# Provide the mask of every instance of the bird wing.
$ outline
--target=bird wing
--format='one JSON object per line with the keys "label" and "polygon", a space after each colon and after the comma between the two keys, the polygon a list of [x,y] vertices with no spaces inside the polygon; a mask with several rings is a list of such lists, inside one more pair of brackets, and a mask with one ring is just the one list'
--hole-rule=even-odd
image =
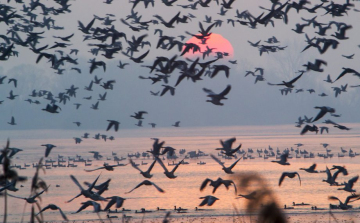
{"label": "bird wing", "polygon": [[136,169],[141,172],[143,171],[131,160],[133,159],[129,159],[129,161],[132,167]]}
{"label": "bird wing", "polygon": [[155,183],[151,182],[151,183],[159,192],[163,193],[166,192],[155,184]]}
{"label": "bird wing", "polygon": [[321,109],[317,116],[316,116],[312,122],[314,122],[318,120],[324,116],[327,112],[326,110],[322,109]]}
{"label": "bird wing", "polygon": [[225,168],[224,164],[216,157],[214,155],[210,154],[211,157],[224,168]]}
{"label": "bird wing", "polygon": [[61,209],[61,208],[58,207],[58,209],[62,217],[65,221],[69,221],[65,214],[64,213]]}
{"label": "bird wing", "polygon": [[22,199],[27,199],[25,198],[21,197],[10,194],[7,194],[11,197]]}
{"label": "bird wing", "polygon": [[310,125],[306,125],[302,130],[300,134],[303,135],[308,132],[309,128],[311,128],[311,126]]}
{"label": "bird wing", "polygon": [[359,177],[359,175],[358,175],[354,177],[349,180],[348,183],[350,186],[351,188],[356,181],[357,183],[357,181]]}
{"label": "bird wing", "polygon": [[301,180],[300,176],[296,171],[296,173],[298,176],[300,183],[300,187],[301,185]]}
{"label": "bird wing", "polygon": [[172,172],[174,173],[176,171],[180,164],[182,164],[182,163],[184,159],[183,159],[173,168]]}
{"label": "bird wing", "polygon": [[203,91],[207,93],[209,96],[213,95],[217,95],[211,90],[206,88],[203,88]]}
{"label": "bird wing", "polygon": [[131,193],[132,191],[136,189],[145,184],[146,181],[144,181],[139,184],[134,188],[128,192],[125,192],[125,194]]}
{"label": "bird wing", "polygon": [[279,186],[281,186],[282,182],[287,175],[287,172],[283,172],[280,178],[279,179]]}
{"label": "bird wing", "polygon": [[208,182],[212,182],[212,180],[208,178],[206,178],[203,182],[200,187],[200,191],[204,191],[202,190],[207,186]]}
{"label": "bird wing", "polygon": [[231,89],[231,85],[227,85],[227,86],[219,95],[223,96],[227,95],[230,91]]}
{"label": "bird wing", "polygon": [[296,82],[304,73],[303,71],[302,73],[290,81],[288,83],[292,84]]}
{"label": "bird wing", "polygon": [[197,206],[203,206],[207,204],[208,204],[208,202],[209,198],[207,197],[202,197],[199,199],[203,199],[202,202]]}
{"label": "bird wing", "polygon": [[106,210],[110,209],[110,207],[116,203],[116,198],[112,198],[108,203],[104,210],[104,211],[108,211]]}
{"label": "bird wing", "polygon": [[81,193],[79,194],[73,198],[68,201],[64,202],[66,203],[70,203],[70,202],[78,197],[80,197],[82,194]]}
{"label": "bird wing", "polygon": [[346,74],[347,74],[347,70],[345,68],[342,73],[336,78],[337,79],[332,82],[334,83],[335,82]]}
{"label": "bird wing", "polygon": [[70,175],[70,177],[73,181],[79,188],[81,191],[85,190],[83,188],[75,177],[76,176]]}
{"label": "bird wing", "polygon": [[233,163],[229,168],[231,169],[240,161],[242,157],[241,157]]}
{"label": "bird wing", "polygon": [[101,167],[91,170],[85,170],[84,168],[84,171],[88,172],[92,172],[100,169],[104,169],[106,167]]}

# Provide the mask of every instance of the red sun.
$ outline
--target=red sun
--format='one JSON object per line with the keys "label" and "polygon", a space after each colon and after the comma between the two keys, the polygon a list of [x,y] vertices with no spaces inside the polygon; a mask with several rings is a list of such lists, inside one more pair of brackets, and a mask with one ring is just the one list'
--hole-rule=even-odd
{"label": "red sun", "polygon": [[[190,38],[186,43],[193,43],[199,46],[201,51],[201,53],[197,51],[197,52],[193,53],[192,49],[188,52],[183,55],[185,57],[199,57],[203,58],[203,53],[208,51],[208,55],[205,56],[205,59],[213,59],[216,57],[218,57],[216,53],[221,52],[223,55],[225,52],[224,58],[233,58],[234,54],[234,51],[232,46],[230,42],[222,36],[219,34],[212,33],[203,44],[202,40],[198,39],[195,37]],[[184,45],[183,50],[185,47]],[[227,56],[225,55],[228,54]]]}

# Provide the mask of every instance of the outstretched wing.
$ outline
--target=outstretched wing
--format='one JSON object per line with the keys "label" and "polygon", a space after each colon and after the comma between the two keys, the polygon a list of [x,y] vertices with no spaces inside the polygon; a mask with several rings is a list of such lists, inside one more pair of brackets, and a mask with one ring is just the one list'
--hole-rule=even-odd
{"label": "outstretched wing", "polygon": [[210,154],[211,157],[219,164],[224,168],[225,168],[224,164],[216,157],[214,155]]}
{"label": "outstretched wing", "polygon": [[207,185],[209,182],[212,182],[212,180],[208,178],[206,178],[203,182],[200,187],[200,191],[204,191],[203,190]]}

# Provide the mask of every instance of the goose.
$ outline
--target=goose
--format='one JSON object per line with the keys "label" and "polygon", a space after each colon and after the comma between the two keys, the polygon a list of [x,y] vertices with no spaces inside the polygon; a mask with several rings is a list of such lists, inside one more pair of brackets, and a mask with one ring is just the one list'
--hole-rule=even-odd
{"label": "goose", "polygon": [[214,188],[212,192],[213,193],[215,193],[218,187],[219,187],[223,184],[226,188],[228,190],[230,185],[232,184],[233,185],[235,190],[235,195],[237,192],[237,191],[235,183],[231,180],[223,180],[223,179],[219,177],[218,179],[214,181],[208,178],[206,178],[203,182],[200,187],[200,191],[204,190],[204,189],[210,182],[209,186],[215,187]]}
{"label": "goose", "polygon": [[28,198],[21,197],[12,195],[13,194],[7,194],[11,197],[12,197],[25,200],[28,203],[33,204],[31,203],[35,203],[37,202],[36,198],[40,196],[40,195],[46,191],[47,191],[50,186],[48,186],[48,187],[41,191],[42,192],[37,193],[34,195]]}
{"label": "goose", "polygon": [[83,205],[74,213],[78,213],[90,206],[93,206],[94,210],[94,212],[98,212],[97,213],[101,211],[101,207],[100,204],[94,201],[88,201],[80,203]]}
{"label": "goose", "polygon": [[61,208],[54,204],[50,204],[48,205],[42,209],[41,209],[39,213],[36,214],[36,216],[49,209],[54,210],[59,210],[60,213],[62,217],[65,221],[69,221],[68,220],[66,216],[62,210],[61,209]]}
{"label": "goose", "polygon": [[51,104],[47,104],[46,108],[45,109],[41,109],[50,113],[59,113],[58,109],[62,110],[61,109],[61,108],[55,104],[49,105]]}
{"label": "goose", "polygon": [[279,163],[277,164],[284,165],[289,165],[291,164],[287,162],[287,160],[289,153],[287,152],[285,153],[284,153],[280,156],[280,160],[279,161],[275,160],[271,161],[272,162]]}
{"label": "goose", "polygon": [[240,161],[242,157],[241,157],[234,162],[233,164],[228,167],[225,167],[223,163],[216,157],[214,155],[210,154],[211,157],[224,168],[221,169],[224,170],[225,173],[229,174],[233,174],[234,172],[232,170],[236,164]]}
{"label": "goose", "polygon": [[79,29],[81,31],[85,34],[90,34],[90,30],[95,21],[95,19],[94,17],[86,27],[85,27],[82,22],[78,21]]}
{"label": "goose", "polygon": [[313,126],[307,125],[302,129],[302,130],[300,134],[303,135],[307,133],[309,131],[318,133],[318,127],[314,125]]}
{"label": "goose", "polygon": [[154,142],[152,146],[152,150],[146,152],[149,152],[155,156],[159,156],[160,155],[160,151],[163,146],[165,142],[166,141],[163,141],[159,143],[159,139],[157,138],[150,138],[155,141]]}
{"label": "goose", "polygon": [[119,128],[120,122],[113,120],[107,120],[109,123],[107,128],[106,131],[110,130],[113,126],[116,133],[117,132]]}
{"label": "goose", "polygon": [[143,185],[148,186],[154,186],[159,192],[164,193],[165,191],[159,187],[154,183],[148,180],[145,180],[139,184],[134,188],[128,192],[125,192],[125,194],[131,193],[133,191]]}
{"label": "goose", "polygon": [[202,197],[199,198],[204,200],[198,205],[201,206],[205,206],[203,205],[212,206],[218,199],[219,201],[219,199],[213,196],[209,195],[208,196]]}
{"label": "goose", "polygon": [[281,186],[282,182],[283,181],[285,177],[293,178],[297,175],[299,179],[300,183],[300,187],[301,185],[301,180],[300,175],[296,172],[283,172],[280,178],[279,179],[279,186]]}
{"label": "goose", "polygon": [[352,73],[353,75],[360,76],[360,73],[355,70],[351,68],[347,68],[343,67],[342,70],[343,68],[343,72],[339,74],[339,75],[335,80],[333,83],[340,79],[341,78],[348,73]]}
{"label": "goose", "polygon": [[135,115],[133,115],[129,116],[139,120],[140,119],[144,119],[143,116],[143,114],[149,114],[145,111],[138,111],[140,112],[135,112]]}
{"label": "goose", "polygon": [[318,120],[324,116],[325,114],[329,112],[330,113],[335,113],[335,109],[327,106],[317,106],[313,108],[318,109],[320,109],[320,111],[316,117],[311,121],[314,122]]}
{"label": "goose", "polygon": [[7,123],[11,125],[16,125],[15,120],[15,119],[12,115],[11,120],[11,121]]}
{"label": "goose", "polygon": [[165,172],[163,173],[170,179],[175,179],[177,176],[174,175],[175,172],[184,159],[182,160],[169,172],[166,167],[163,163],[162,160],[157,157],[155,157],[155,160],[161,165]]}
{"label": "goose", "polygon": [[327,179],[322,181],[325,182],[329,184],[330,184],[330,186],[336,185],[337,187],[338,183],[337,181],[336,183],[336,179],[338,175],[338,174],[342,172],[343,174],[348,172],[345,172],[346,170],[347,169],[341,170],[336,171],[333,175],[332,175],[329,168],[327,166],[326,169]]}
{"label": "goose", "polygon": [[309,173],[318,173],[317,169],[316,171],[315,169],[317,165],[315,163],[308,168],[300,168],[300,170],[304,170]]}
{"label": "goose", "polygon": [[329,128],[327,127],[320,127],[320,132],[322,135],[325,130],[328,134],[329,132]]}
{"label": "goose", "polygon": [[[329,196],[328,199],[331,200],[337,200],[339,201],[339,205],[340,209],[345,210],[352,208],[350,207],[352,206],[348,205],[349,202],[353,202],[355,198],[357,199],[355,200],[358,200],[360,196],[360,195],[351,195],[347,197],[344,203],[338,198],[334,196]],[[351,201],[352,199],[353,201]]]}
{"label": "goose", "polygon": [[211,98],[211,100],[207,100],[206,102],[210,102],[216,105],[218,105],[222,106],[224,104],[220,102],[222,101],[220,100],[225,100],[228,98],[224,97],[229,93],[231,89],[231,85],[227,85],[227,86],[221,93],[217,94],[212,91],[212,90],[205,88],[203,88],[203,91],[207,93],[208,95],[206,96]]}
{"label": "goose", "polygon": [[307,71],[311,70],[319,72],[323,72],[323,68],[322,70],[320,67],[322,64],[327,65],[327,62],[323,60],[317,59],[316,58],[315,63],[308,62],[308,64],[304,64],[303,67],[304,65],[307,69]]}
{"label": "goose", "polygon": [[56,147],[55,145],[51,144],[43,144],[40,146],[45,146],[46,148],[45,153],[45,157],[49,157],[48,156],[53,148]]}
{"label": "goose", "polygon": [[108,203],[104,210],[104,211],[108,211],[114,204],[116,204],[116,208],[121,208],[123,204],[126,199],[118,196],[113,196],[111,197],[106,197],[106,199],[111,199]]}
{"label": "goose", "polygon": [[290,81],[289,82],[281,81],[284,83],[276,84],[272,84],[268,82],[269,85],[274,85],[281,86],[283,85],[287,87],[288,88],[292,88],[296,87],[293,85],[304,73],[304,72],[300,72],[302,73]]}
{"label": "goose", "polygon": [[133,159],[129,159],[129,161],[132,167],[138,170],[139,172],[140,170],[140,174],[142,174],[145,178],[149,178],[149,179],[154,175],[150,174],[150,173],[155,164],[157,160],[154,160],[150,166],[149,167],[147,171],[143,172],[132,160]]}
{"label": "goose", "polygon": [[180,127],[179,123],[180,125],[180,121],[176,121],[178,122],[175,122],[174,126],[173,124],[172,126],[176,127]]}
{"label": "goose", "polygon": [[231,148],[233,143],[237,140],[236,139],[235,137],[229,139],[224,142],[225,141],[220,140],[220,142],[222,146],[222,148],[218,148],[215,150],[221,150],[221,153],[225,154],[227,156],[233,156],[234,158],[234,154],[238,151],[239,151],[242,145],[243,144],[241,144],[237,147],[233,149]]}
{"label": "goose", "polygon": [[[106,201],[106,199],[102,197],[98,194],[91,191],[94,187],[97,181],[100,176],[100,174],[94,181],[86,190],[83,188],[75,177],[76,176],[70,175],[70,177],[73,181],[78,187],[80,189],[80,193],[73,198],[65,202],[68,203],[69,203],[78,197],[79,197],[82,195],[93,200],[97,201],[99,200]],[[83,209],[87,207],[88,205],[92,205],[93,204],[88,204],[87,206],[83,208]],[[81,208],[80,212],[82,210]],[[79,212],[78,210],[77,214]]]}
{"label": "goose", "polygon": [[108,171],[113,171],[114,169],[114,167],[118,167],[120,165],[108,165],[105,163],[104,162],[103,167],[101,167],[91,170],[84,170],[87,172],[92,172],[97,170],[104,169]]}
{"label": "goose", "polygon": [[9,96],[7,98],[11,100],[13,100],[18,96],[20,95],[15,95],[14,96],[13,91],[12,89],[9,93]]}
{"label": "goose", "polygon": [[257,191],[254,191],[249,194],[245,195],[240,194],[237,196],[240,196],[235,199],[237,199],[244,198],[250,200],[256,200],[257,198]]}
{"label": "goose", "polygon": [[324,81],[328,83],[333,83],[329,74],[327,75],[327,79],[325,80]]}
{"label": "goose", "polygon": [[358,175],[354,177],[349,180],[347,181],[349,182],[344,182],[345,187],[343,188],[338,188],[338,190],[343,190],[351,193],[353,194],[355,194],[353,193],[357,191],[353,189],[354,183],[356,183],[359,177],[359,175]]}

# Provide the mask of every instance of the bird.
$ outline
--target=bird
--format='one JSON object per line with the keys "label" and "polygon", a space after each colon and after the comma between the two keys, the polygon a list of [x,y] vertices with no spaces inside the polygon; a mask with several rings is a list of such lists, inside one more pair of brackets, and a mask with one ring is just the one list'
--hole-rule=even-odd
{"label": "bird", "polygon": [[66,216],[62,210],[61,209],[61,208],[54,204],[50,204],[48,205],[39,211],[40,212],[36,214],[36,216],[49,209],[54,210],[52,211],[56,210],[60,210],[59,211],[62,217],[65,221],[69,221],[68,220]]}
{"label": "bird", "polygon": [[48,156],[53,148],[56,147],[55,145],[51,144],[43,144],[40,146],[45,146],[46,148],[45,153],[45,157],[49,157]]}
{"label": "bird", "polygon": [[231,85],[227,85],[227,86],[221,93],[217,94],[212,91],[212,90],[205,88],[203,88],[203,91],[207,93],[208,95],[206,96],[211,98],[211,100],[207,100],[206,102],[210,102],[215,105],[219,105],[221,106],[225,104],[221,103],[221,100],[225,100],[228,98],[224,97],[229,93],[231,89]]}
{"label": "bird", "polygon": [[340,209],[345,210],[352,208],[348,205],[348,203],[353,201],[350,201],[356,198],[357,201],[360,196],[360,195],[351,195],[347,197],[344,203],[338,198],[334,196],[329,196],[328,199],[331,200],[337,200],[339,201],[339,205]]}
{"label": "bird", "polygon": [[144,111],[138,111],[140,112],[135,112],[135,115],[133,115],[129,116],[139,120],[141,119],[145,119],[143,118],[143,114],[148,114],[148,112]]}
{"label": "bird", "polygon": [[232,185],[233,185],[235,190],[235,194],[237,194],[237,189],[235,183],[231,180],[223,180],[223,179],[219,177],[218,179],[214,181],[208,178],[206,178],[203,182],[200,187],[200,191],[203,191],[208,184],[209,182],[209,186],[210,186],[214,187],[212,193],[214,194],[218,188],[222,185],[224,185],[228,191],[231,184]]}
{"label": "bird", "polygon": [[351,73],[355,75],[360,77],[360,73],[355,70],[351,68],[347,68],[343,67],[342,70],[343,68],[343,72],[339,74],[339,76],[335,79],[333,83],[335,82],[341,78],[348,73]]}
{"label": "bird", "polygon": [[97,213],[101,211],[101,207],[100,204],[94,201],[89,200],[89,201],[84,202],[80,203],[83,205],[74,213],[78,213],[90,206],[93,206],[94,210],[94,212],[98,212]]}
{"label": "bird", "polygon": [[143,172],[132,160],[133,159],[129,159],[129,161],[132,167],[138,170],[139,172],[140,170],[140,174],[142,174],[145,178],[149,178],[150,179],[153,175],[149,173],[152,171],[152,170],[154,166],[157,161],[156,158],[149,167],[147,171]]}
{"label": "bird", "polygon": [[92,172],[97,170],[104,169],[109,171],[113,171],[114,169],[114,167],[118,167],[120,165],[116,164],[118,165],[108,165],[104,163],[103,166],[104,167],[100,167],[92,170],[84,170],[87,172]]}
{"label": "bird", "polygon": [[[98,194],[93,192],[92,190],[94,187],[97,181],[100,176],[100,175],[96,178],[92,184],[86,189],[83,188],[75,177],[76,176],[70,175],[70,177],[73,181],[78,187],[80,189],[80,193],[73,198],[65,202],[68,203],[69,203],[75,199],[81,196],[82,195],[93,200],[97,201],[102,200],[102,201],[106,201],[106,199],[102,197]],[[87,207],[86,205],[85,209]]]}
{"label": "bird", "polygon": [[347,181],[349,182],[344,182],[344,184],[342,184],[346,187],[342,188],[338,188],[338,190],[343,190],[349,192],[353,194],[357,191],[353,189],[354,183],[356,183],[359,177],[359,175],[358,175],[354,177],[349,180]]}
{"label": "bird", "polygon": [[111,199],[108,203],[104,210],[104,211],[108,211],[115,203],[116,208],[121,208],[123,204],[126,199],[118,196],[114,196],[110,197],[106,197],[106,199]]}
{"label": "bird", "polygon": [[316,165],[315,163],[308,168],[300,168],[300,170],[304,170],[309,173],[318,173],[318,172],[316,169],[315,171]]}
{"label": "bird", "polygon": [[9,121],[8,124],[12,125],[16,125],[14,116],[12,116],[11,119],[10,123]]}
{"label": "bird", "polygon": [[119,128],[120,122],[113,120],[107,120],[109,123],[107,128],[106,131],[109,131],[113,126],[116,133],[117,132]]}
{"label": "bird", "polygon": [[317,106],[313,108],[320,109],[320,111],[316,117],[311,121],[314,122],[318,120],[324,116],[327,112],[331,113],[335,113],[336,112],[334,108],[329,107],[325,106]]}
{"label": "bird", "polygon": [[319,72],[323,72],[323,68],[322,70],[320,67],[322,64],[327,65],[327,62],[323,60],[317,59],[316,58],[315,63],[308,62],[308,64],[304,64],[303,66],[304,66],[308,69],[306,70],[311,70]]}
{"label": "bird", "polygon": [[12,195],[13,194],[7,194],[11,197],[12,197],[25,200],[28,203],[33,204],[31,203],[35,203],[37,202],[36,198],[40,196],[43,193],[48,190],[49,186],[48,187],[41,191],[42,192],[36,193],[37,194],[31,196],[28,198],[21,197]]}
{"label": "bird", "polygon": [[286,152],[284,153],[280,156],[280,160],[279,161],[275,160],[271,161],[272,162],[279,163],[277,164],[284,165],[289,165],[291,164],[287,162],[287,159],[289,154],[290,153]]}
{"label": "bird", "polygon": [[300,187],[301,186],[301,182],[300,175],[299,176],[298,172],[283,172],[280,178],[279,179],[279,186],[281,186],[282,182],[283,181],[285,177],[293,178],[297,175],[299,179],[300,183]]}
{"label": "bird", "polygon": [[177,121],[177,123],[176,121],[174,125],[171,126],[177,127],[181,127],[179,126],[180,122],[181,121]]}
{"label": "bird", "polygon": [[222,145],[222,148],[218,148],[215,150],[221,150],[221,153],[225,154],[227,156],[234,156],[235,153],[240,150],[241,146],[243,145],[241,144],[237,147],[233,149],[231,148],[233,143],[237,140],[236,139],[235,137],[229,139],[224,142],[225,141],[220,140],[220,144]]}
{"label": "bird", "polygon": [[169,172],[166,167],[163,163],[161,159],[159,157],[155,157],[155,160],[161,165],[165,172],[163,173],[170,179],[175,179],[177,176],[174,175],[175,172],[184,159],[180,161],[176,166],[175,164],[175,167]]}
{"label": "bird", "polygon": [[281,81],[284,83],[276,84],[272,84],[268,82],[269,85],[275,85],[279,86],[283,85],[289,88],[293,88],[296,86],[292,85],[304,74],[304,72],[300,72],[302,73],[290,81],[289,82]]}
{"label": "bird", "polygon": [[220,199],[217,198],[213,196],[209,195],[208,196],[202,197],[199,198],[204,200],[197,206],[205,206],[203,205],[211,206],[218,200]]}
{"label": "bird", "polygon": [[314,125],[313,126],[307,125],[302,129],[302,130],[300,134],[303,135],[307,133],[309,131],[318,133],[318,127]]}
{"label": "bird", "polygon": [[159,192],[164,193],[165,191],[159,187],[154,183],[148,180],[145,180],[139,184],[134,188],[128,192],[125,192],[125,194],[131,193],[133,191],[143,185],[148,186],[154,186]]}
{"label": "bird", "polygon": [[236,164],[240,161],[242,157],[241,157],[234,162],[233,164],[228,167],[225,167],[223,163],[216,157],[214,155],[210,154],[211,157],[224,168],[221,169],[224,170],[225,173],[229,174],[233,174],[234,172],[232,170]]}
{"label": "bird", "polygon": [[241,194],[237,195],[240,197],[236,197],[238,198],[236,199],[243,198],[250,200],[255,200],[257,199],[257,195],[258,195],[257,191],[255,191],[251,192],[252,193],[245,195]]}

